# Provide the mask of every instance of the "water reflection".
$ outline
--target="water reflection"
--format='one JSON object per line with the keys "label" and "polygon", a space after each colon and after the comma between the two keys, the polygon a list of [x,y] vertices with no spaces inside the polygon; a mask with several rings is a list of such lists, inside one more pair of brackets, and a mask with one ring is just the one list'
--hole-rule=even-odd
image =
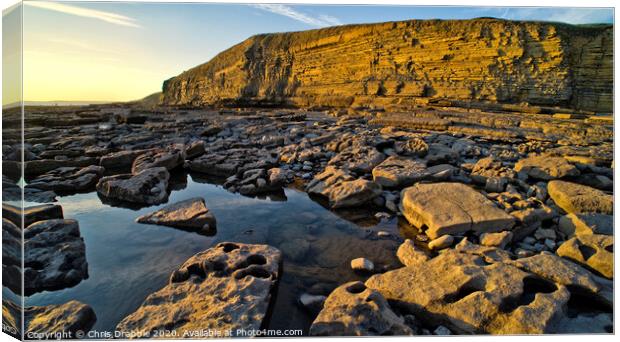
{"label": "water reflection", "polygon": [[[397,218],[379,220],[366,211],[354,211],[353,221],[347,212],[334,213],[311,199],[304,193],[294,189],[285,189],[282,194],[256,198],[246,197],[226,191],[220,184],[196,175],[177,173],[172,177],[173,189],[167,204],[142,208],[117,207],[102,203],[96,193],[80,194],[58,198],[66,218],[78,219],[86,247],[86,255],[89,266],[89,278],[74,287],[58,291],[38,293],[26,298],[26,305],[58,304],[75,299],[91,305],[97,314],[98,320],[93,330],[111,330],[124,317],[135,310],[149,294],[165,285],[171,271],[192,255],[222,241],[233,241],[249,243],[265,243],[280,248],[284,255],[282,277],[269,327],[275,329],[302,329],[306,332],[315,315],[296,305],[301,293],[307,292],[327,294],[334,287],[344,282],[364,278],[349,269],[350,259],[367,256],[378,268],[389,269],[401,266],[394,256],[400,240]],[[193,197],[202,197],[218,221],[217,235],[210,237],[163,226],[134,223],[136,217],[158,209],[166,205]],[[390,236],[378,238],[377,231],[388,231]]]}

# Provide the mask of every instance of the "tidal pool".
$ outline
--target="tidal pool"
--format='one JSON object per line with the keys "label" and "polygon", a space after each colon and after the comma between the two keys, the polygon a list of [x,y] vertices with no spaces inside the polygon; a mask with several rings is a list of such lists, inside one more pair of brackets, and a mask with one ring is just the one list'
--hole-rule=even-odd
{"label": "tidal pool", "polygon": [[[56,304],[77,300],[92,306],[97,316],[97,322],[92,330],[112,331],[120,320],[137,308],[147,296],[165,285],[171,272],[191,256],[222,241],[231,241],[268,244],[280,248],[284,256],[281,277],[272,313],[267,327],[271,329],[301,329],[306,333],[315,316],[296,302],[303,292],[331,288],[348,281],[367,278],[350,270],[350,260],[359,257],[370,258],[379,269],[391,269],[401,266],[394,255],[401,239],[399,230],[407,228],[405,223],[396,218],[378,220],[374,217],[375,211],[369,208],[345,212],[330,211],[301,191],[291,188],[284,189],[284,193],[263,198],[251,198],[228,192],[219,185],[197,175],[180,172],[173,176],[172,192],[166,204],[194,197],[202,197],[217,219],[217,233],[213,236],[205,236],[169,227],[134,223],[136,217],[160,208],[167,204],[137,209],[125,208],[102,203],[96,192],[59,197],[58,203],[62,205],[65,218],[77,219],[85,242],[89,277],[73,287],[57,291],[37,293],[25,299],[26,306]],[[388,231],[389,237],[377,237],[377,231]]]}

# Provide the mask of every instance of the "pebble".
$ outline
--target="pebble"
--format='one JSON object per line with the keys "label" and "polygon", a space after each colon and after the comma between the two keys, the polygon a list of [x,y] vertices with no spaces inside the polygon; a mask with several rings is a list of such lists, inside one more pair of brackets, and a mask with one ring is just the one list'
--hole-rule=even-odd
{"label": "pebble", "polygon": [[375,267],[372,261],[369,260],[365,258],[356,258],[351,261],[351,268],[356,271],[364,271],[371,272],[373,271]]}
{"label": "pebble", "polygon": [[385,231],[379,231],[377,234],[378,237],[388,237],[392,235],[389,232]]}
{"label": "pebble", "polygon": [[452,332],[447,328],[441,325],[437,327],[433,332],[434,335],[452,335]]}
{"label": "pebble", "polygon": [[519,247],[516,251],[516,255],[520,258],[524,258],[532,256],[534,253],[531,251],[520,248]]}
{"label": "pebble", "polygon": [[434,250],[439,250],[444,249],[449,247],[453,244],[454,240],[454,237],[450,235],[444,235],[442,236],[429,242],[428,245],[429,249]]}
{"label": "pebble", "polygon": [[377,212],[374,216],[376,217],[374,218],[380,219],[384,218],[388,219],[392,216],[390,214],[383,212]]}

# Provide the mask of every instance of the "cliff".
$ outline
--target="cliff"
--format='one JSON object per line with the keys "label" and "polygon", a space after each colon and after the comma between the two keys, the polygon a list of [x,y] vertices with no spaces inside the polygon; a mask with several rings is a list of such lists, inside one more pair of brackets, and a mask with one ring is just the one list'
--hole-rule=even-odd
{"label": "cliff", "polygon": [[163,82],[163,104],[184,106],[262,104],[306,106],[333,106],[340,107],[376,103],[422,103],[429,99],[448,99],[460,101],[510,103],[560,107],[599,112],[613,112],[613,27],[609,25],[577,26],[555,23],[509,21],[484,18],[471,20],[418,20],[372,24],[342,26],[298,32],[267,34],[254,36],[222,52],[211,60]]}

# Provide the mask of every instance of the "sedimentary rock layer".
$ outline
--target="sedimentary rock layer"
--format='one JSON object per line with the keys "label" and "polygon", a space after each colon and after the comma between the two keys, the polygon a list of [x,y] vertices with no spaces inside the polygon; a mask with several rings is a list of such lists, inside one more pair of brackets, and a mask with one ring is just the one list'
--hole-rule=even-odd
{"label": "sedimentary rock layer", "polygon": [[526,22],[482,18],[470,20],[419,20],[333,27],[309,31],[256,35],[222,52],[211,60],[163,82],[163,104],[186,105],[269,103],[309,106],[319,105],[342,106],[370,104],[420,104],[432,99],[450,99],[458,101],[477,101],[566,107],[589,111],[612,112],[613,27],[609,25],[576,26],[558,23]]}

